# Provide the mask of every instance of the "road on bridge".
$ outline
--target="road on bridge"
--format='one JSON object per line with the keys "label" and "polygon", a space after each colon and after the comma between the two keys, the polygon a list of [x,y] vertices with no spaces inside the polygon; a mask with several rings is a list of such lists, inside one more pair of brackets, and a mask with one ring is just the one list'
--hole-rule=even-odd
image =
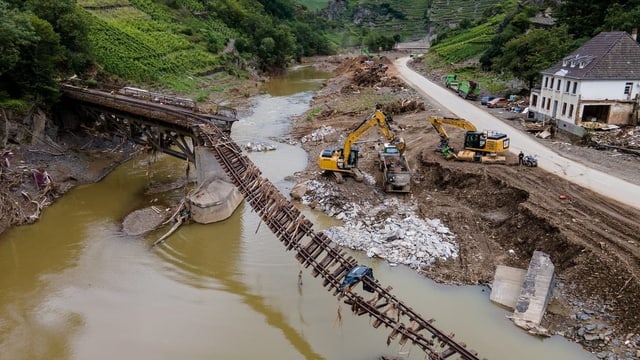
{"label": "road on bridge", "polygon": [[395,60],[394,64],[400,77],[422,95],[431,99],[453,113],[458,117],[468,119],[479,129],[490,129],[509,134],[511,141],[510,151],[516,153],[522,151],[528,154],[534,154],[538,159],[538,166],[551,173],[607,197],[636,208],[640,210],[640,186],[633,184],[592,168],[587,164],[583,164],[566,158],[537,141],[527,134],[509,125],[447,89],[442,87],[410,69],[407,65],[409,58],[404,57]]}

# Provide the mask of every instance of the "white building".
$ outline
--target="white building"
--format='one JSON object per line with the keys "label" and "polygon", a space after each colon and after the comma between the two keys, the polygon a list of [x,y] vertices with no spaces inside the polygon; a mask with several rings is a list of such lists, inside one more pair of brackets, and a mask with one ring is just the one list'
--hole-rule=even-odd
{"label": "white building", "polygon": [[537,121],[555,120],[558,127],[574,133],[582,134],[582,125],[588,122],[592,123],[624,125],[637,122],[640,93],[640,45],[636,41],[636,32],[631,36],[621,31],[602,32],[550,68],[541,72],[542,80],[540,89],[532,89],[529,110]]}

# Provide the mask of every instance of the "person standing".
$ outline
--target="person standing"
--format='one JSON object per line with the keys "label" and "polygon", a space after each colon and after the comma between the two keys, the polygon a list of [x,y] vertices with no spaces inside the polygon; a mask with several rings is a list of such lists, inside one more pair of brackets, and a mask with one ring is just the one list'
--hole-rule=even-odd
{"label": "person standing", "polygon": [[519,166],[523,165],[524,161],[524,154],[521,150],[518,156],[519,162]]}

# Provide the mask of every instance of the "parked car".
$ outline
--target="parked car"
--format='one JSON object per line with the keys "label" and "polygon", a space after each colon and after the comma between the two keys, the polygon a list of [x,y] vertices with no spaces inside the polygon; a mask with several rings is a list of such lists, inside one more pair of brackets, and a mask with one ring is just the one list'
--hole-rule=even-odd
{"label": "parked car", "polygon": [[488,108],[503,108],[507,106],[509,102],[509,100],[505,98],[499,97],[488,102],[487,105]]}
{"label": "parked car", "polygon": [[481,98],[481,105],[485,105],[485,107],[488,103],[490,101],[496,98],[496,96],[485,96]]}

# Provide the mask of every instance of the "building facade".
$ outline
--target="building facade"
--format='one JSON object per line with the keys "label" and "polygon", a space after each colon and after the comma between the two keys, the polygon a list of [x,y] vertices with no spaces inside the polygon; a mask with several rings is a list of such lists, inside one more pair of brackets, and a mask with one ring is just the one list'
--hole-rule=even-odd
{"label": "building facade", "polygon": [[617,30],[616,32],[602,32],[550,68],[542,71],[541,89],[532,89],[530,97],[529,115],[539,121],[554,120],[558,127],[574,133],[581,134],[582,126],[597,127],[609,125],[625,125],[637,122],[640,93],[640,46],[635,39],[637,34],[631,35]]}

